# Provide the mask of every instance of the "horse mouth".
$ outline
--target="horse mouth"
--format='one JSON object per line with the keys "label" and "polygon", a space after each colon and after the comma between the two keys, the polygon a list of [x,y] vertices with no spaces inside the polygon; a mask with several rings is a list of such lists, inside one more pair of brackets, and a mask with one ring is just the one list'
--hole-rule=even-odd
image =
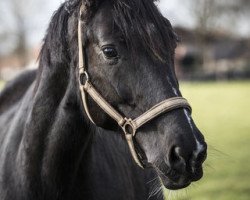
{"label": "horse mouth", "polygon": [[185,177],[182,175],[177,175],[177,174],[173,176],[169,175],[170,176],[165,175],[162,171],[157,168],[156,169],[157,173],[161,181],[161,182],[165,187],[166,188],[170,190],[178,190],[183,189],[189,186],[192,182],[189,178]]}

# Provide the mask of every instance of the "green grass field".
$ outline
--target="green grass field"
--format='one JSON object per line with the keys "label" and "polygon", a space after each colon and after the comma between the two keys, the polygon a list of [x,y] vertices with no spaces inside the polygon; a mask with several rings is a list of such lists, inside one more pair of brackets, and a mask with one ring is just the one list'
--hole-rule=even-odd
{"label": "green grass field", "polygon": [[[193,107],[193,117],[197,125],[204,134],[209,145],[209,154],[205,166],[205,173],[204,178],[200,181],[191,185],[189,188],[182,191],[174,192],[166,191],[167,200],[250,200],[250,82],[215,83],[198,83],[181,83],[181,89],[185,97],[189,100]],[[0,82],[0,89],[4,83]]]}
{"label": "green grass field", "polygon": [[205,174],[203,180],[193,184],[190,188],[179,192],[172,192],[166,191],[167,199],[188,200],[188,199],[197,200],[250,200],[250,82],[216,83],[201,83],[182,83],[181,88],[184,96],[189,100],[193,107],[193,117],[197,125],[204,134],[209,145],[208,156],[205,166]]}
{"label": "green grass field", "polygon": [[3,87],[4,85],[4,82],[0,80],[0,92]]}

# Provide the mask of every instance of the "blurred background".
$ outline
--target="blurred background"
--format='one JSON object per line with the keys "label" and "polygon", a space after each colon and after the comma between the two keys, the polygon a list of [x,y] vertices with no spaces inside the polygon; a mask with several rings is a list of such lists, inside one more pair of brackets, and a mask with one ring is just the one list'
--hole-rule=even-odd
{"label": "blurred background", "polygon": [[[204,200],[218,199],[223,200],[250,200],[250,73],[250,0],[161,0],[156,3],[161,11],[171,22],[180,39],[176,53],[176,72],[180,80],[180,84],[183,94],[191,103],[193,107],[193,117],[205,136],[209,145],[209,152],[208,159],[205,165],[205,174],[203,180],[180,192],[174,192],[166,191],[166,199],[186,199]],[[32,69],[37,67],[37,59],[44,35],[51,16],[63,0],[0,0],[0,83],[1,87],[9,80],[25,69]]]}

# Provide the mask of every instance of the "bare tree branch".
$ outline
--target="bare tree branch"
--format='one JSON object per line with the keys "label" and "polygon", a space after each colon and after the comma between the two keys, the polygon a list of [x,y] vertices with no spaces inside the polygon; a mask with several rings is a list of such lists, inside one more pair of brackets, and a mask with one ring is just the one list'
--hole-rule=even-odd
{"label": "bare tree branch", "polygon": [[15,42],[15,46],[14,51],[15,54],[19,55],[22,65],[26,64],[27,60],[28,50],[28,45],[27,37],[28,39],[29,30],[33,28],[32,26],[37,25],[34,23],[33,25],[31,22],[35,15],[44,8],[41,0],[35,0],[37,1],[29,0],[2,0],[0,3],[1,4],[0,13],[0,41],[6,41],[6,43],[11,40],[8,38],[14,38],[11,43]]}

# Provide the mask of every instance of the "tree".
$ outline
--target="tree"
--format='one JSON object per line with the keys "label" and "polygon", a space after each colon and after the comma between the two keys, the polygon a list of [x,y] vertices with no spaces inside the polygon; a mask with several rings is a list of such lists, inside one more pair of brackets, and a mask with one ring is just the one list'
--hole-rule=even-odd
{"label": "tree", "polygon": [[[238,21],[248,20],[250,15],[250,0],[188,0],[188,8],[195,22],[195,27],[197,42],[197,44],[200,50],[200,53],[203,59],[203,63],[205,64],[209,58],[208,53],[208,47],[207,36],[209,36],[211,32],[214,32],[220,29],[226,30],[234,34],[238,33],[239,27],[236,26],[242,23]],[[250,26],[249,29],[250,31]]]}
{"label": "tree", "polygon": [[223,27],[223,28],[228,30],[229,31],[234,31],[236,30],[232,28],[232,22],[239,22],[239,20],[248,20],[250,15],[250,1],[248,0],[192,0],[188,1],[189,5],[188,8],[195,21],[196,29],[200,29],[200,32],[208,32],[212,30],[218,29],[219,27]]}
{"label": "tree", "polygon": [[12,41],[9,47],[15,44],[12,48],[14,54],[16,54],[20,59],[20,64],[23,65],[27,64],[28,60],[28,55],[29,51],[27,39],[29,31],[32,27],[32,24],[30,22],[37,11],[43,9],[42,1],[24,0],[1,0],[0,19],[0,37],[1,43],[5,41]]}

